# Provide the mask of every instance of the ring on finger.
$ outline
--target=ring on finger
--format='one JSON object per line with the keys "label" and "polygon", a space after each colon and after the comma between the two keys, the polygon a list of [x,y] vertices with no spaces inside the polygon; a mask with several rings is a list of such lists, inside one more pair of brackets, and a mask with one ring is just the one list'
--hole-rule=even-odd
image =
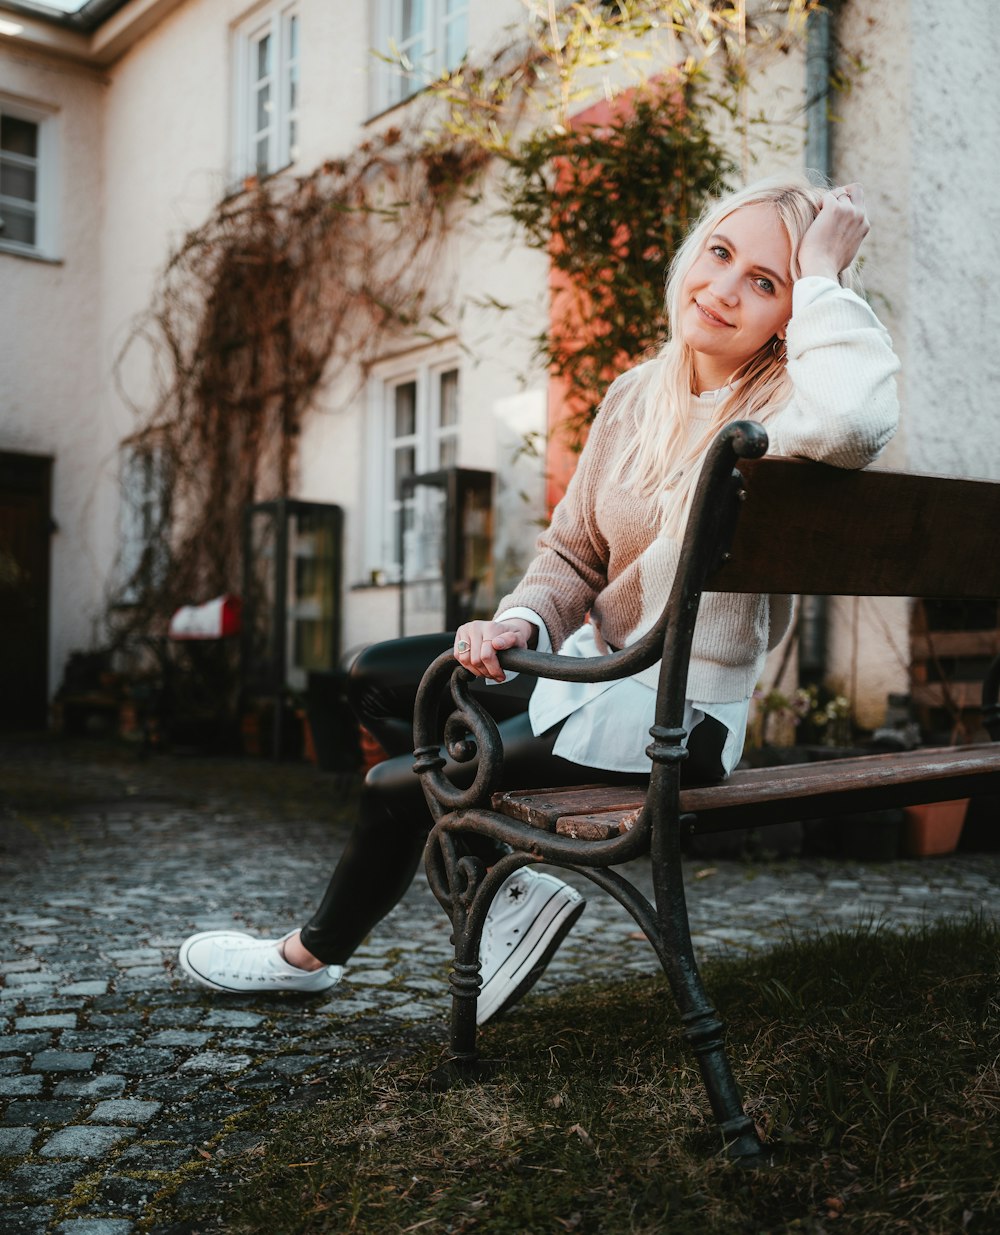
{"label": "ring on finger", "polygon": [[456,644],[455,649],[458,654],[463,654],[469,651],[470,647],[469,642],[463,639],[458,641]]}

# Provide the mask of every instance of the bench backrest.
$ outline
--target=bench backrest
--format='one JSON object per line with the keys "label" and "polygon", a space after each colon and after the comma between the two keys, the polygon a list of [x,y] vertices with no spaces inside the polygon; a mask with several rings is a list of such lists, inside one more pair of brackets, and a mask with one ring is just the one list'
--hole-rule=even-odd
{"label": "bench backrest", "polygon": [[764,459],[739,463],[746,490],[728,560],[715,571],[704,589],[710,591],[933,597],[1000,597],[1000,483],[871,469],[859,473],[794,459]]}

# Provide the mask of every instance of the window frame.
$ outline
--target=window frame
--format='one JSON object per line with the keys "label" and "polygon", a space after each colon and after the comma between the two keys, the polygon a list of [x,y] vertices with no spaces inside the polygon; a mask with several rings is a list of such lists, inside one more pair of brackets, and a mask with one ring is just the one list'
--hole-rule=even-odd
{"label": "window frame", "polygon": [[[231,173],[234,186],[240,186],[249,178],[265,179],[294,164],[298,158],[298,132],[300,108],[302,31],[299,0],[274,0],[244,19],[233,30],[232,144]],[[271,38],[270,101],[274,107],[268,127],[262,130],[257,124],[259,85],[261,81],[254,67],[257,49],[264,38]],[[257,159],[257,143],[266,135],[268,150],[266,168],[262,171]],[[291,97],[294,82],[295,98]]]}
{"label": "window frame", "polygon": [[169,560],[166,545],[161,541],[164,499],[167,482],[168,459],[161,442],[143,443],[128,441],[122,443],[119,456],[119,476],[120,498],[118,526],[119,548],[118,572],[121,588],[118,604],[128,607],[141,602],[144,588],[159,586],[165,576]]}
{"label": "window frame", "polygon": [[[414,65],[412,72],[404,72],[394,61],[393,49],[406,50],[400,37],[402,22],[402,0],[372,0],[370,12],[371,47],[370,104],[372,114],[377,115],[403,104],[418,94],[444,71],[457,68],[467,57],[469,48],[468,28],[472,7],[471,0],[457,0],[460,6],[454,14],[447,13],[448,0],[423,0],[425,15],[423,26],[418,37],[422,46],[428,49]],[[463,19],[466,26],[466,35],[461,55],[451,63],[447,53],[447,27]]]}
{"label": "window frame", "polygon": [[[34,207],[35,223],[35,240],[33,244],[7,238],[0,228],[0,252],[23,256],[53,260],[57,259],[58,213],[58,185],[57,181],[58,149],[57,114],[54,109],[31,103],[0,93],[0,117],[4,115],[34,124],[37,128],[37,154],[35,158],[35,171],[36,175]],[[4,199],[0,197],[0,218],[2,218]],[[20,199],[10,198],[11,204],[20,204]]]}
{"label": "window frame", "polygon": [[[368,387],[368,459],[365,510],[365,566],[369,579],[382,583],[398,583],[401,574],[396,516],[400,506],[396,491],[395,443],[404,442],[413,446],[415,454],[413,474],[420,475],[460,464],[462,441],[462,421],[461,406],[463,375],[457,349],[453,346],[416,358],[409,356],[375,366]],[[395,391],[412,381],[416,388],[414,433],[400,436],[395,435]],[[453,372],[457,378],[455,418],[451,424],[441,426],[443,378]],[[441,462],[441,443],[454,443],[447,461]]]}

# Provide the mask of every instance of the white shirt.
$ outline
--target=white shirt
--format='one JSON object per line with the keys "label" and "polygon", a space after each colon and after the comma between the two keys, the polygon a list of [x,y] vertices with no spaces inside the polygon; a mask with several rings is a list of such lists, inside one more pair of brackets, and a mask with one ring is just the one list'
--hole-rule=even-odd
{"label": "white shirt", "polygon": [[[553,753],[579,765],[607,770],[649,774],[652,762],[644,751],[651,741],[650,729],[654,722],[657,682],[646,674],[600,683],[565,682],[555,679],[539,678],[529,701],[529,718],[536,737],[561,721],[566,721],[553,747]],[[725,703],[685,702],[683,726],[689,735],[706,715],[718,720],[728,731],[720,759],[727,776],[742,756],[751,699]],[[563,643],[558,655],[581,657],[600,656],[592,626],[584,624]],[[521,617],[539,628],[537,650],[549,653],[552,649],[548,631],[538,614],[527,608],[512,608],[498,615],[495,621]]]}

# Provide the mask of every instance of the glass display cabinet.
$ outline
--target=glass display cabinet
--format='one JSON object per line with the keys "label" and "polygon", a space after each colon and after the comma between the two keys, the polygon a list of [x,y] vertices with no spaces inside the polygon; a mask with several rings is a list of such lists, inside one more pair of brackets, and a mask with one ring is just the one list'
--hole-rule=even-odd
{"label": "glass display cabinet", "polygon": [[451,467],[428,473],[399,478],[399,630],[401,636],[455,629],[464,621],[492,616],[494,598],[493,541],[493,472]]}
{"label": "glass display cabinet", "polygon": [[276,758],[288,752],[295,716],[291,700],[305,696],[310,672],[334,670],[340,656],[340,645],[343,515],[340,506],[284,498],[252,504],[246,509],[243,603],[242,690],[245,702],[270,712],[270,752]]}

